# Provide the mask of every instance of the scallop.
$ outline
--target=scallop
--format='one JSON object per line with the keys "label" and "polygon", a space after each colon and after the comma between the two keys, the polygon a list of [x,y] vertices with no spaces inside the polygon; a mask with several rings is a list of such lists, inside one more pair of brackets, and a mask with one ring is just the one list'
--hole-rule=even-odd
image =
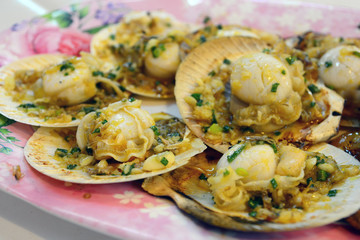
{"label": "scallop", "polygon": [[[110,99],[104,100],[103,105],[107,102],[113,102],[128,96],[129,94],[121,90],[119,84],[101,76],[94,76],[93,72],[96,72],[100,65],[98,60],[86,53],[82,53],[82,57],[70,57],[58,54],[51,54],[37,55],[18,60],[0,69],[0,75],[1,83],[0,88],[2,99],[0,106],[0,112],[6,116],[17,121],[38,126],[52,126],[56,127],[77,126],[82,116],[74,116],[66,113],[71,112],[75,114],[83,109],[81,106],[91,108],[92,104],[87,104],[87,101],[98,95],[98,89],[95,84],[99,83],[115,92],[114,99]],[[98,101],[102,101],[106,97],[103,95]]]}
{"label": "scallop", "polygon": [[180,57],[179,42],[190,30],[191,26],[178,21],[171,15],[161,11],[154,11],[150,12],[142,11],[136,11],[126,14],[120,23],[104,29],[95,35],[91,43],[91,53],[94,55],[107,62],[107,70],[114,69],[120,66],[121,75],[118,80],[130,91],[136,94],[156,98],[174,98],[173,91],[174,86],[173,82],[176,70],[180,63]]}
{"label": "scallop", "polygon": [[[145,180],[142,186],[145,190],[154,195],[171,197],[179,207],[189,214],[209,224],[233,230],[266,232],[285,231],[322,226],[336,221],[351,215],[359,209],[360,205],[357,199],[357,188],[360,183],[359,172],[360,165],[358,161],[338,148],[327,144],[317,144],[307,151],[302,150],[290,145],[275,145],[273,140],[265,138],[248,138],[235,145],[217,161],[207,157],[215,154],[208,152],[199,155],[185,166],[177,169],[172,173],[154,177]],[[269,160],[262,157],[262,152],[274,151],[276,146],[277,152],[270,154]],[[328,186],[323,192],[317,187],[313,190],[309,190],[313,186]],[[254,174],[256,169],[262,168],[263,174]],[[303,210],[293,208],[302,204]],[[332,178],[325,182],[325,178]],[[341,182],[335,184],[336,180]]]}
{"label": "scallop", "polygon": [[[261,40],[241,37],[224,37],[205,43],[193,50],[181,64],[177,72],[176,79],[175,96],[180,113],[185,122],[194,133],[201,138],[210,146],[221,152],[225,152],[229,146],[233,145],[247,132],[260,135],[264,133],[291,142],[303,141],[307,143],[315,143],[327,140],[336,134],[338,128],[343,107],[344,99],[335,92],[323,86],[313,84],[307,87],[303,80],[297,81],[302,78],[301,71],[291,69],[303,64],[290,56],[286,57],[272,56],[263,52],[269,51],[267,43]],[[314,119],[306,120],[303,115],[304,108],[309,107],[311,103],[322,117],[319,121]],[[202,94],[195,91],[200,91],[210,96],[209,101],[202,98]],[[216,66],[220,66],[217,70],[229,74],[216,76]],[[309,99],[309,106],[303,106],[305,94]],[[214,107],[221,104],[225,106],[219,113]],[[209,78],[213,80],[207,85],[203,82]],[[301,123],[307,121],[315,122],[309,125]],[[293,77],[294,72],[300,76]],[[298,121],[301,115],[302,121]]]}
{"label": "scallop", "polygon": [[141,108],[141,101],[132,99],[114,103],[103,109],[88,114],[82,119],[78,128],[39,128],[29,140],[24,150],[26,159],[30,165],[40,172],[53,178],[69,182],[96,184],[132,181],[157,175],[173,170],[187,163],[191,157],[205,150],[206,146],[187,129],[185,124],[179,119],[173,116],[162,113],[151,115]]}

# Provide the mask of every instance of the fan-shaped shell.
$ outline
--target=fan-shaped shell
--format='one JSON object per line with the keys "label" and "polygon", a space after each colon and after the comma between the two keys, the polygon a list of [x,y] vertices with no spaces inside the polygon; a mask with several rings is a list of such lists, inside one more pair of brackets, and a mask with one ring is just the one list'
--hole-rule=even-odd
{"label": "fan-shaped shell", "polygon": [[[226,212],[215,208],[211,194],[204,190],[204,188],[187,182],[181,177],[186,175],[186,171],[193,168],[190,165],[176,170],[171,174],[167,174],[150,178],[145,180],[142,186],[146,191],[158,196],[170,196],[176,203],[179,207],[189,214],[199,219],[212,225],[234,230],[264,232],[288,231],[322,226],[336,221],[349,216],[357,211],[360,207],[357,190],[360,186],[360,175],[346,179],[346,181],[336,186],[337,194],[328,201],[318,203],[320,207],[315,211],[306,213],[304,217],[301,221],[294,223],[253,222],[251,222],[247,214],[239,212],[236,217]],[[308,150],[315,152],[319,152],[328,156],[332,156],[339,165],[351,165],[360,166],[360,162],[343,151],[329,144],[319,144]],[[209,159],[205,160],[207,155],[206,152],[196,157],[202,161],[213,161]],[[186,196],[181,195],[178,192],[184,193]]]}
{"label": "fan-shaped shell", "polygon": [[[40,172],[50,177],[60,180],[70,182],[86,184],[95,184],[112,183],[132,181],[149,177],[165,173],[173,170],[187,163],[191,157],[205,150],[206,147],[201,140],[192,135],[188,132],[189,135],[190,147],[185,150],[180,150],[175,155],[175,161],[173,165],[167,168],[163,169],[127,175],[91,175],[81,170],[74,169],[70,170],[60,165],[62,164],[56,158],[54,154],[57,148],[68,149],[75,147],[64,139],[64,135],[69,132],[72,132],[71,137],[75,138],[76,128],[50,128],[40,127],[27,142],[24,150],[25,158],[31,166]],[[157,115],[157,119],[168,119],[169,115],[165,114]]]}
{"label": "fan-shaped shell", "polygon": [[[131,46],[140,40],[156,36],[160,39],[167,36],[168,33],[172,31],[178,32],[182,32],[184,35],[191,31],[192,26],[178,21],[171,15],[162,11],[153,11],[149,12],[141,11],[135,11],[127,14],[117,25],[113,25],[101,30],[99,33],[95,34],[91,42],[91,53],[106,62],[103,70],[106,71],[116,68],[119,64],[123,64],[121,59],[113,54],[109,45],[115,45],[120,43],[116,41],[114,36],[122,34],[127,38],[130,45]],[[150,76],[149,71],[145,71],[140,73],[143,75],[140,80],[138,76],[127,76],[118,80],[126,87],[126,89],[133,93],[143,96],[154,98],[173,98],[174,96],[173,92],[174,86],[173,81],[170,79],[158,87],[158,83],[163,83],[161,78],[154,76]],[[161,21],[172,23],[167,28],[162,31],[158,31],[146,33],[145,31],[139,32],[132,32],[133,28],[128,31],[128,26],[127,24],[144,18],[145,19],[157,18]],[[138,58],[145,58],[144,53]],[[128,43],[121,43],[126,45]],[[146,28],[145,24],[143,27]],[[169,69],[165,67],[164,69]]]}
{"label": "fan-shaped shell", "polygon": [[[226,58],[231,61],[236,59],[245,54],[255,52],[260,52],[268,45],[263,41],[257,39],[240,37],[225,37],[212,40],[201,45],[193,50],[180,65],[177,72],[176,77],[175,95],[178,108],[184,121],[193,132],[197,136],[204,140],[204,134],[201,127],[193,118],[191,107],[186,103],[185,98],[191,94],[197,85],[197,81],[199,81],[208,75],[209,72],[217,66]],[[229,146],[227,145],[215,145],[207,143],[210,146],[221,152],[225,152]]]}
{"label": "fan-shaped shell", "polygon": [[32,125],[39,126],[66,127],[75,126],[79,124],[79,120],[75,120],[67,123],[47,123],[42,119],[38,117],[30,117],[25,113],[21,110],[17,108],[22,102],[18,102],[12,98],[9,92],[6,88],[7,81],[13,81],[17,71],[22,71],[33,70],[38,71],[42,70],[51,65],[59,63],[69,57],[61,54],[43,54],[41,55],[36,55],[21,59],[9,64],[5,66],[0,69],[0,112],[7,117],[16,121]]}
{"label": "fan-shaped shell", "polygon": [[[188,127],[209,146],[223,153],[231,146],[227,143],[213,144],[205,139],[203,130],[201,125],[194,119],[192,107],[184,99],[192,94],[194,90],[198,85],[198,82],[205,78],[215,67],[220,65],[224,59],[234,60],[247,53],[262,51],[267,46],[265,42],[257,39],[238,37],[226,37],[212,40],[194,49],[181,64],[177,72],[176,77],[175,97],[181,115]],[[321,122],[308,125],[300,124],[298,121],[286,127],[287,134],[280,138],[286,140],[293,142],[303,141],[313,143],[325,141],[331,138],[337,133],[343,107],[344,99],[332,90],[320,85],[316,86],[324,92],[324,99],[329,111],[329,115]],[[229,89],[225,89],[229,93]]]}

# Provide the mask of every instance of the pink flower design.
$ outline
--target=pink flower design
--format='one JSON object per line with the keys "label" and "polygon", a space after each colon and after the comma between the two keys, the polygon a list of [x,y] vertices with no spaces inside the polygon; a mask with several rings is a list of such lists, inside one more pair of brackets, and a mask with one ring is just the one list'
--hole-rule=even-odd
{"label": "pink flower design", "polygon": [[60,29],[56,27],[43,27],[39,28],[29,36],[29,40],[31,41],[34,53],[34,54],[49,53],[57,53],[55,52],[63,53],[69,55],[78,55],[82,51],[89,51],[90,47],[91,35],[70,29]]}

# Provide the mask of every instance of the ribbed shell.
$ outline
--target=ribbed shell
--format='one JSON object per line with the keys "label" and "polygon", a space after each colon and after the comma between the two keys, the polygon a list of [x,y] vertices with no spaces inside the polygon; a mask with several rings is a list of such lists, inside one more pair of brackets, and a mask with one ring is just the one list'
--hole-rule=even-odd
{"label": "ribbed shell", "polygon": [[[192,111],[191,107],[183,99],[193,93],[193,89],[197,86],[197,82],[207,76],[209,72],[217,66],[226,58],[232,61],[247,53],[259,52],[268,46],[264,41],[252,38],[240,37],[223,37],[205,43],[194,49],[184,60],[179,67],[176,75],[175,98],[181,115],[184,121],[194,134],[204,140],[204,134],[200,125],[193,120]],[[221,152],[225,152],[229,146],[223,144],[217,145],[213,145],[206,142],[208,145]]]}
{"label": "ribbed shell", "polygon": [[9,118],[15,120],[19,122],[36,126],[59,127],[67,127],[76,126],[79,124],[79,120],[72,121],[67,123],[46,123],[43,119],[36,117],[31,117],[22,111],[17,108],[21,103],[13,100],[11,96],[8,92],[4,87],[4,79],[15,75],[15,72],[21,70],[42,70],[51,65],[59,63],[69,57],[61,54],[42,54],[28,57],[15,61],[5,66],[0,69],[0,113]]}

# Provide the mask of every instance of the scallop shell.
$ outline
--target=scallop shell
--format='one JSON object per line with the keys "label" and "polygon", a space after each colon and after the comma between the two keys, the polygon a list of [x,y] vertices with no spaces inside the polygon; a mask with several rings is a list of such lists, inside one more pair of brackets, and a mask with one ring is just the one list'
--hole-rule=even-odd
{"label": "scallop shell", "polygon": [[[191,148],[175,155],[175,164],[168,168],[145,173],[133,174],[126,176],[116,176],[94,175],[90,175],[80,170],[69,170],[60,166],[60,162],[54,157],[55,150],[58,148],[68,149],[72,147],[64,138],[62,133],[70,128],[50,128],[40,127],[28,141],[24,149],[25,158],[30,165],[41,173],[58,180],[69,182],[85,184],[94,184],[115,183],[132,181],[166,173],[186,164],[190,159],[193,156],[204,151],[206,147],[200,139],[193,137],[191,140]],[[170,115],[162,114],[156,117],[165,119]]]}
{"label": "scallop shell", "polygon": [[[188,127],[209,146],[223,153],[231,146],[228,144],[211,144],[204,138],[204,134],[200,125],[193,119],[192,112],[192,108],[183,100],[192,93],[194,88],[197,87],[197,82],[207,76],[209,72],[217,66],[226,58],[230,60],[234,60],[247,53],[261,51],[268,46],[262,40],[240,37],[226,37],[212,40],[194,49],[181,64],[177,71],[175,93],[176,101],[181,115]],[[327,118],[320,123],[304,127],[296,122],[290,125],[286,131],[290,132],[289,136],[284,139],[293,142],[306,141],[304,142],[316,143],[328,140],[337,133],[344,104],[344,99],[334,91],[322,85],[317,85],[319,89],[323,90],[326,94],[326,100],[330,113]]]}
{"label": "scallop shell", "polygon": [[[212,36],[210,35],[206,40],[211,40],[216,38],[225,37],[230,37],[235,36],[252,38],[256,39],[260,39],[270,44],[274,44],[280,38],[277,35],[256,29],[251,28],[238,25],[222,25],[218,31],[222,31],[223,32],[220,36],[216,35]],[[205,32],[207,33],[206,27],[204,28],[200,28],[186,36],[185,41],[181,42],[180,48],[181,52],[180,53],[181,59],[184,60],[187,55],[192,51],[194,47],[200,45],[199,40],[200,36]],[[209,27],[214,27],[218,29],[218,26],[212,26],[208,26]],[[190,41],[190,46],[189,44]]]}
{"label": "scallop shell", "polygon": [[[257,39],[240,37],[223,37],[205,43],[194,49],[179,66],[176,76],[175,97],[181,115],[184,121],[194,134],[204,140],[204,134],[201,127],[197,122],[193,120],[192,111],[191,107],[184,100],[193,90],[197,86],[197,82],[207,76],[209,72],[221,63],[226,58],[232,61],[247,53],[262,51],[264,48],[268,47],[265,42]],[[228,149],[229,145],[213,145],[206,142],[206,144],[219,151],[224,152]]]}
{"label": "scallop shell", "polygon": [[[176,170],[170,174],[166,174],[162,176],[158,176],[151,178],[145,180],[142,186],[145,190],[154,195],[171,197],[180,208],[189,214],[205,222],[216,226],[234,230],[262,232],[290,231],[292,230],[303,229],[321,226],[328,224],[349,216],[357,211],[360,207],[357,190],[360,186],[360,175],[347,179],[343,184],[335,186],[338,191],[335,197],[331,197],[330,201],[320,202],[318,204],[325,207],[306,214],[301,222],[283,224],[279,223],[265,222],[252,222],[242,216],[248,215],[244,213],[240,213],[236,216],[231,216],[226,212],[213,207],[212,195],[203,190],[200,186],[195,186],[191,183],[187,185],[181,181],[181,171],[186,171],[186,166]],[[360,162],[343,151],[329,144],[318,144],[309,150],[315,152],[320,152],[326,155],[331,155],[339,165],[355,165],[360,166]],[[205,152],[196,158],[206,158]],[[179,192],[183,193],[187,196],[177,193]]]}
{"label": "scallop shell", "polygon": [[[109,39],[111,35],[116,33],[123,22],[128,22],[139,17],[142,17],[144,14],[149,15],[156,17],[160,19],[169,20],[173,23],[171,29],[178,29],[181,31],[189,32],[195,28],[191,25],[179,22],[175,17],[166,12],[160,11],[153,11],[149,12],[141,11],[135,11],[127,14],[119,24],[110,26],[106,28],[95,34],[92,40],[90,45],[91,53],[106,62],[105,66],[107,66],[102,70],[107,71],[117,67],[117,62],[116,58],[111,52],[108,47]],[[159,93],[154,89],[152,87],[159,79],[151,77],[151,83],[148,85],[142,85],[132,84],[135,80],[126,79],[122,80],[121,84],[129,91],[135,94],[147,97],[156,98],[168,99],[169,98],[174,98],[173,90],[175,85],[170,81],[164,84],[164,88],[166,88],[163,93]],[[147,81],[143,81],[146,83]]]}
{"label": "scallop shell", "polygon": [[68,58],[68,56],[60,54],[43,54],[39,55],[36,55],[24,58],[11,63],[5,66],[0,69],[0,113],[9,118],[19,122],[36,126],[66,127],[69,127],[78,125],[80,120],[75,120],[68,123],[46,123],[43,119],[36,117],[31,117],[22,111],[17,108],[22,102],[14,101],[12,97],[5,88],[5,79],[14,77],[16,71],[27,70],[41,70],[51,65],[56,64]]}

